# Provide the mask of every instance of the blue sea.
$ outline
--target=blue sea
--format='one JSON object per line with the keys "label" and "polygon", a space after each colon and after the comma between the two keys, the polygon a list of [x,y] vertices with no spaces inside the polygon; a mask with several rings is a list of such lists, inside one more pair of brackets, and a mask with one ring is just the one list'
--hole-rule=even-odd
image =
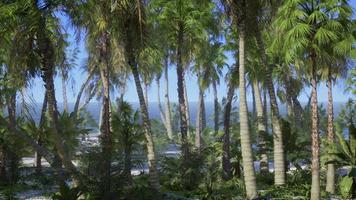
{"label": "blue sea", "polygon": [[[98,123],[99,121],[100,115],[101,103],[98,102],[94,102],[87,105],[87,110]],[[160,120],[160,116],[158,104],[157,102],[149,102],[148,108],[150,119]],[[207,123],[211,125],[213,124],[214,105],[213,102],[206,102],[205,105],[206,111],[206,115]],[[197,113],[198,103],[196,102],[189,102],[190,119],[191,125],[195,124],[196,117]],[[34,109],[31,114],[35,121],[39,121],[41,111],[42,103],[36,103],[30,106]],[[342,108],[345,104],[345,102],[334,102],[334,116],[338,116]],[[285,105],[279,105],[280,113],[284,117],[287,113]],[[139,102],[130,102],[134,110],[139,110]],[[58,108],[61,113],[63,110],[63,104],[58,102]],[[248,102],[248,108],[249,112],[252,112],[252,102]],[[233,106],[237,112],[238,110],[238,102],[234,102]],[[75,103],[69,103],[69,110],[72,111]],[[326,102],[321,104],[325,110],[327,107]],[[306,105],[306,103],[302,103],[302,107]],[[177,104],[176,102],[171,104]],[[172,109],[175,106],[171,106]]]}

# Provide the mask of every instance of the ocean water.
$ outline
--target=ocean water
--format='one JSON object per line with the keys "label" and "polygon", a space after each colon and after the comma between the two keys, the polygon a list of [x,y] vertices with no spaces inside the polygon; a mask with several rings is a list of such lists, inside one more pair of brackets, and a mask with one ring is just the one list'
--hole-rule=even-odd
{"label": "ocean water", "polygon": [[[101,103],[97,102],[92,102],[94,103],[89,103],[86,109],[92,116],[98,123],[99,121],[100,115]],[[148,109],[150,119],[160,120],[159,106],[157,102],[149,102]],[[206,113],[206,117],[208,125],[212,125],[213,123],[214,106],[213,102],[206,102],[205,105]],[[196,120],[198,104],[197,102],[190,102],[189,105],[190,119],[190,123],[194,126]],[[40,116],[42,104],[40,102],[35,104],[31,105],[31,110],[30,114],[38,123]],[[345,103],[346,102],[334,102],[334,116],[337,117]],[[283,116],[287,115],[286,105],[279,105],[280,114]],[[139,103],[137,102],[130,102],[134,110],[140,110]],[[63,104],[58,102],[58,108],[61,113],[63,110]],[[252,102],[248,102],[248,108],[249,112],[252,112]],[[233,106],[235,109],[235,111],[238,111],[238,102],[234,102]],[[72,111],[74,107],[74,103],[69,103],[69,111]],[[325,110],[327,107],[327,103],[322,102],[321,104]],[[303,107],[307,104],[302,102]],[[172,110],[175,106],[171,106]],[[177,104],[176,102],[171,104]],[[268,112],[270,110],[268,107]]]}

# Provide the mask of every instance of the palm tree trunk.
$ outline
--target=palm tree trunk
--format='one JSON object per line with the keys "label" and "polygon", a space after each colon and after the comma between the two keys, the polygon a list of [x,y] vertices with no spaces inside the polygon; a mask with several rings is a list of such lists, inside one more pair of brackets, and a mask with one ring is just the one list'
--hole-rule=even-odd
{"label": "palm tree trunk", "polygon": [[284,153],[283,138],[279,116],[279,111],[275,93],[273,84],[272,75],[272,68],[268,65],[267,58],[264,45],[260,31],[257,26],[256,34],[256,38],[262,62],[266,71],[266,83],[270,98],[270,103],[272,114],[273,141],[274,157],[274,164],[275,172],[274,177],[275,181],[275,185],[285,185],[285,162]]}
{"label": "palm tree trunk", "polygon": [[251,87],[252,99],[252,116],[253,122],[256,118],[256,101],[255,97],[256,97],[255,93],[255,89],[253,83],[251,83]]}
{"label": "palm tree trunk", "polygon": [[202,89],[200,85],[199,86],[199,97],[197,113],[196,122],[195,140],[195,145],[196,149],[200,150],[201,148],[201,135],[204,128],[204,121],[203,117],[204,113],[204,94]]}
{"label": "palm tree trunk", "polygon": [[[43,143],[43,128],[45,121],[45,115],[47,111],[47,94],[45,93],[42,107],[40,119],[39,126],[40,131],[38,136],[37,141],[38,145],[42,145]],[[42,156],[37,150],[35,154],[36,164],[36,173],[41,173],[42,169],[42,164],[41,162]]]}
{"label": "palm tree trunk", "polygon": [[214,79],[213,83],[213,87],[214,103],[214,135],[216,136],[218,134],[219,128],[219,106],[217,90],[216,82]]}
{"label": "palm tree trunk", "polygon": [[146,105],[147,109],[148,107],[148,85],[144,80],[144,97]]}
{"label": "palm tree trunk", "polygon": [[156,80],[157,88],[157,94],[158,106],[161,119],[161,120],[164,125],[166,129],[167,136],[170,140],[173,139],[169,137],[167,123],[165,113],[164,113],[160,98],[160,80],[157,76]]}
{"label": "palm tree trunk", "polygon": [[26,107],[26,102],[25,97],[26,91],[26,87],[22,87],[20,92],[21,96],[21,106],[22,104],[21,109],[21,111],[20,116],[24,116],[25,115]]}
{"label": "palm tree trunk", "polygon": [[144,96],[141,85],[139,74],[137,67],[137,65],[133,58],[135,57],[132,54],[130,57],[129,64],[131,68],[134,77],[137,93],[139,99],[142,118],[146,140],[147,149],[147,153],[149,168],[149,180],[151,188],[158,191],[160,188],[159,180],[159,176],[157,168],[156,161],[155,149],[152,134],[150,121],[145,99]]}
{"label": "palm tree trunk", "polygon": [[[8,175],[7,173],[10,183],[13,184],[16,182],[19,164],[19,159],[16,153],[17,152],[14,152],[12,148],[8,148],[6,152],[5,157],[7,161],[9,168]],[[14,93],[9,95],[7,101],[8,114],[9,122],[12,128],[9,130],[13,130],[16,126],[16,92]]]}
{"label": "palm tree trunk", "polygon": [[206,119],[206,115],[205,102],[205,98],[204,91],[202,91],[202,98],[201,105],[201,109],[202,115],[201,113],[202,117],[202,132],[204,131],[207,125]]}
{"label": "palm tree trunk", "polygon": [[[61,133],[58,121],[58,112],[56,99],[55,94],[53,75],[53,71],[55,67],[54,62],[54,51],[50,39],[46,36],[45,31],[39,35],[38,40],[39,47],[42,55],[42,61],[41,59],[42,69],[41,67],[42,73],[42,78],[45,84],[46,91],[48,100],[48,112],[51,120],[52,128],[52,132],[54,140],[55,146],[58,152],[58,154],[63,164],[68,171],[72,175],[74,182],[80,182],[80,176],[76,168],[72,162],[66,146]],[[45,19],[41,19],[41,25],[45,28]]]}
{"label": "palm tree trunk", "polygon": [[64,111],[68,112],[68,105],[66,85],[66,78],[65,71],[63,67],[61,67],[61,79],[62,87],[63,103],[63,107]]}
{"label": "palm tree trunk", "polygon": [[320,198],[320,189],[319,168],[319,145],[318,116],[318,109],[317,94],[316,65],[315,54],[311,56],[312,62],[312,78],[311,82],[312,88],[311,98],[311,102],[312,110],[311,108],[312,126],[312,164],[311,168],[312,172],[312,177],[311,196],[311,200],[319,200]]}
{"label": "palm tree trunk", "polygon": [[[112,142],[110,126],[110,118],[111,116],[110,111],[110,107],[109,84],[109,64],[106,59],[105,65],[101,66],[100,72],[103,88],[103,98],[102,103],[103,107],[102,118],[102,122],[100,128],[100,135],[102,152],[101,179],[102,186],[101,191],[103,197],[110,192],[111,184],[111,166]],[[102,55],[108,55],[103,53]]]}
{"label": "palm tree trunk", "polygon": [[165,83],[165,114],[166,124],[168,137],[171,141],[173,138],[173,133],[171,112],[169,94],[169,89],[168,72],[168,56],[166,56],[165,61],[164,71]]}
{"label": "palm tree trunk", "polygon": [[[130,137],[128,132],[125,132],[124,136],[126,136],[123,138],[125,142],[124,143],[124,168],[123,172],[128,186],[132,186],[132,176],[131,174],[132,162],[131,158],[132,159],[131,155],[132,153],[132,145],[129,141],[129,137]],[[123,103],[122,99],[120,102]]]}
{"label": "palm tree trunk", "polygon": [[6,160],[5,153],[6,149],[5,148],[4,142],[2,139],[0,142],[1,143],[0,146],[0,181],[1,185],[4,184],[8,183],[7,182],[6,165]]}
{"label": "palm tree trunk", "polygon": [[[229,87],[227,95],[226,103],[224,111],[224,126],[223,145],[223,155],[222,159],[223,177],[226,181],[227,180],[231,178],[231,171],[230,152],[230,118],[231,114],[232,102],[234,94],[235,89],[233,85],[230,80],[230,82]],[[236,70],[237,69],[233,70],[236,71]]]}
{"label": "palm tree trunk", "polygon": [[240,128],[240,132],[241,148],[243,164],[243,170],[247,199],[253,199],[257,197],[257,190],[255,174],[254,170],[252,150],[250,136],[248,117],[247,103],[246,99],[245,72],[245,33],[244,26],[243,22],[240,22],[239,33],[239,79],[240,101],[239,110]]}
{"label": "palm tree trunk", "polygon": [[[328,93],[328,124],[327,128],[328,142],[331,144],[329,145],[334,144],[333,115],[333,105],[332,86],[332,78],[330,68],[329,66],[328,83],[327,81]],[[326,191],[332,194],[336,193],[335,192],[335,166],[333,163],[329,163],[328,165],[327,163]],[[333,152],[328,152],[331,153]]]}
{"label": "palm tree trunk", "polygon": [[268,160],[267,153],[266,134],[267,132],[266,127],[264,123],[263,108],[260,91],[257,80],[254,80],[253,83],[255,94],[257,117],[257,124],[259,141],[260,155],[260,163],[261,173],[268,173]]}
{"label": "palm tree trunk", "polygon": [[77,96],[74,108],[73,110],[74,116],[77,116],[78,114],[79,106],[82,94],[83,94],[84,90],[88,84],[90,80],[94,74],[95,68],[94,68],[92,69],[91,69],[86,79],[83,84],[82,84]]}
{"label": "palm tree trunk", "polygon": [[181,45],[183,44],[183,24],[179,23],[178,30],[177,45],[178,43],[177,52],[177,87],[179,104],[180,118],[180,122],[181,138],[182,148],[183,164],[184,166],[187,161],[189,152],[187,136],[188,130],[188,120],[189,118],[187,113],[186,96],[185,88],[184,79],[184,74],[182,58],[182,49]]}
{"label": "palm tree trunk", "polygon": [[292,92],[292,100],[294,116],[296,122],[296,126],[298,127],[302,127],[302,117],[303,109],[297,97],[298,96],[293,93],[295,92]]}
{"label": "palm tree trunk", "polygon": [[[189,103],[187,91],[185,79],[183,79],[184,91],[184,98],[186,107],[184,108],[186,109],[185,112],[186,117],[187,121],[187,134],[190,135],[190,114]],[[183,73],[184,75],[184,72]]]}
{"label": "palm tree trunk", "polygon": [[263,109],[264,124],[266,128],[267,133],[266,131],[266,134],[268,134],[268,125],[267,110],[267,105],[268,107],[267,98],[267,92],[265,88],[263,90],[264,97],[263,104],[264,102]]}

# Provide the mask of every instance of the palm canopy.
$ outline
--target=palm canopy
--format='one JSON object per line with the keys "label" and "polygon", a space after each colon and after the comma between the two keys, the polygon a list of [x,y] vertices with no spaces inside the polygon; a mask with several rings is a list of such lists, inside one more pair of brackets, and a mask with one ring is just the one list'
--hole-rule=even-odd
{"label": "palm canopy", "polygon": [[349,51],[352,47],[354,39],[349,35],[343,40],[345,29],[350,28],[349,22],[350,17],[352,14],[352,10],[346,1],[332,0],[334,1],[323,1],[321,2],[313,0],[289,0],[280,7],[278,16],[274,22],[274,26],[278,36],[274,42],[276,49],[280,43],[287,63],[299,58],[303,59],[313,55],[318,57],[321,60],[324,55],[325,49],[332,47],[333,53],[338,54],[342,54]]}

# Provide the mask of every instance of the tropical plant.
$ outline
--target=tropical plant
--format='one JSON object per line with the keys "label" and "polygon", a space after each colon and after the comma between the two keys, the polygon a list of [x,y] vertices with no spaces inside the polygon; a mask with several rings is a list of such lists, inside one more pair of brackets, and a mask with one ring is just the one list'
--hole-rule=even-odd
{"label": "tropical plant", "polygon": [[336,53],[341,52],[345,49],[350,49],[350,44],[346,42],[333,45],[343,40],[342,35],[345,27],[343,25],[344,20],[351,16],[352,11],[347,2],[329,1],[322,2],[311,0],[301,0],[299,1],[286,1],[281,7],[279,11],[279,15],[275,21],[275,24],[279,32],[286,35],[283,46],[283,51],[287,62],[293,61],[298,64],[298,59],[303,60],[307,57],[307,75],[310,79],[312,88],[311,96],[312,110],[311,108],[312,122],[312,172],[312,184],[311,199],[320,199],[319,159],[319,137],[317,105],[318,103],[317,96],[318,70],[322,69],[322,64],[318,64],[318,61],[322,61],[327,54],[327,49],[333,44],[332,51]]}

